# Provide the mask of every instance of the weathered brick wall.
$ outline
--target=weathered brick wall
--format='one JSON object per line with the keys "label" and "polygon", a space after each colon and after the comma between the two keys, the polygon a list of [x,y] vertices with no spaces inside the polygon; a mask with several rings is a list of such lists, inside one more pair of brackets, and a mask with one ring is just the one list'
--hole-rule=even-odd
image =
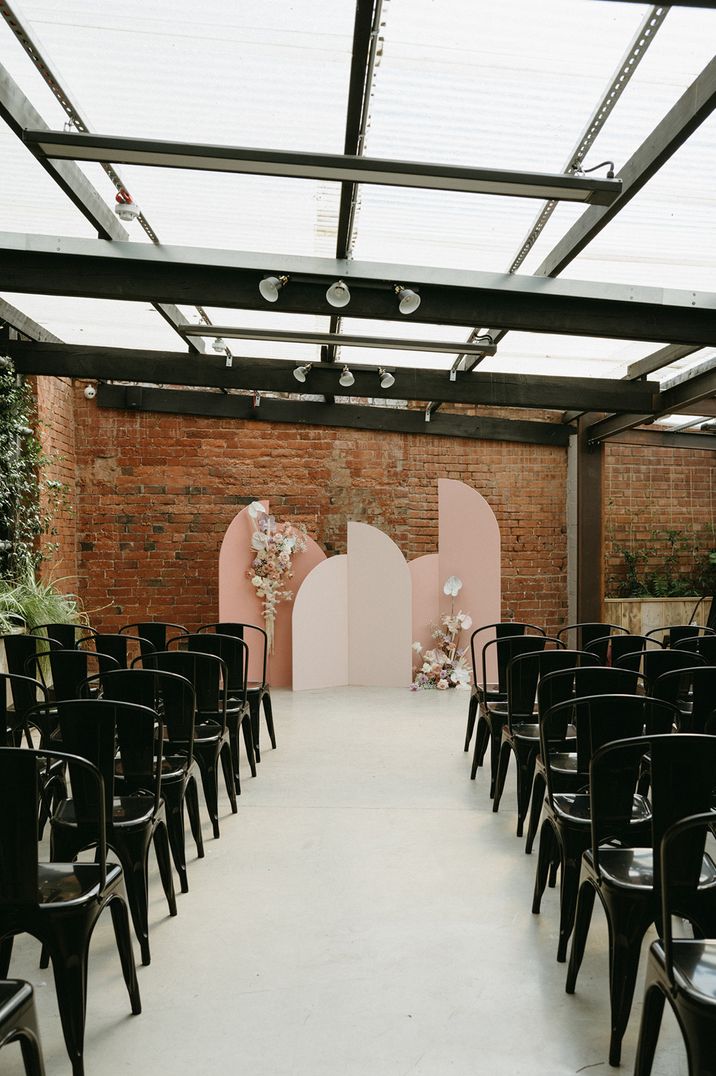
{"label": "weathered brick wall", "polygon": [[[53,533],[44,537],[41,544],[49,555],[43,566],[43,574],[62,581],[60,587],[67,591],[74,591],[78,584],[77,573],[77,501],[76,497],[77,463],[75,436],[74,405],[75,391],[69,379],[40,377],[33,380],[38,415],[40,436],[45,453],[52,461],[43,471],[42,478],[63,483],[62,506],[59,511],[53,511]],[[48,544],[58,546],[53,550],[48,550]]]}
{"label": "weathered brick wall", "polygon": [[681,573],[690,571],[694,563],[716,548],[716,452],[641,447],[611,444],[606,446],[605,490],[605,573],[607,592],[616,593],[625,576],[625,562],[621,549],[648,551],[649,557],[642,570],[658,570],[669,552],[668,531],[679,531],[677,569]]}
{"label": "weathered brick wall", "polygon": [[278,516],[303,522],[328,554],[345,550],[347,519],[375,524],[391,536],[409,558],[437,549],[437,478],[459,478],[480,491],[492,505],[503,531],[504,611],[555,628],[566,617],[565,451],[560,448],[310,427],[300,427],[97,409],[77,392],[79,568],[82,594],[95,622],[109,628],[148,614],[192,626],[217,616],[217,555],[226,526],[248,498],[268,496]]}

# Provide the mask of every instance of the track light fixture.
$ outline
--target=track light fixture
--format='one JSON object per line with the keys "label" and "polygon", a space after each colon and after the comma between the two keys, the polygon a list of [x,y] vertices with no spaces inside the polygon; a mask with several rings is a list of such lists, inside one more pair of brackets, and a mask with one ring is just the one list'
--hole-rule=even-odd
{"label": "track light fixture", "polygon": [[97,393],[96,386],[92,383],[90,383],[85,386],[83,393],[87,400],[92,400],[96,397]]}
{"label": "track light fixture", "polygon": [[298,365],[293,371],[293,375],[296,380],[301,383],[305,383],[312,368],[310,364]]}
{"label": "track light fixture", "polygon": [[275,276],[274,274],[263,278],[259,284],[259,290],[262,297],[267,301],[273,303],[277,302],[281,289],[285,286],[289,279],[288,275]]}
{"label": "track light fixture", "polygon": [[379,368],[380,388],[386,389],[391,388],[395,383],[395,378],[393,374],[383,368]]}
{"label": "track light fixture", "polygon": [[219,337],[215,337],[211,345],[213,351],[218,354],[223,354],[226,350],[227,346],[225,340],[220,335]]}
{"label": "track light fixture", "polygon": [[140,215],[140,210],[137,204],[133,200],[130,194],[122,187],[117,192],[115,196],[115,205],[114,210],[119,219],[125,222],[130,222],[137,219]]}
{"label": "track light fixture", "polygon": [[411,314],[417,310],[421,303],[421,297],[418,292],[405,286],[395,284],[394,289],[399,298],[399,309],[400,313],[407,315]]}
{"label": "track light fixture", "polygon": [[344,365],[341,375],[339,379],[339,384],[344,387],[349,387],[353,385],[355,381],[354,376],[347,365]]}
{"label": "track light fixture", "polygon": [[338,280],[327,289],[326,298],[330,305],[337,308],[345,307],[351,300],[350,290],[343,280]]}

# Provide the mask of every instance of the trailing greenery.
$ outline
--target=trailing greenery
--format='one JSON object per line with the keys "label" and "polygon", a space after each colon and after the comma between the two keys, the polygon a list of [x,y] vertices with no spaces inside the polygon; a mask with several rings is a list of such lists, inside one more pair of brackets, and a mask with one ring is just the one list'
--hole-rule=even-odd
{"label": "trailing greenery", "polygon": [[706,552],[700,552],[707,544],[716,545],[716,537],[713,526],[708,526],[700,535],[672,529],[651,532],[651,544],[641,544],[637,547],[619,547],[615,550],[624,560],[623,572],[609,578],[609,595],[621,597],[687,597],[713,594],[716,590],[716,547]]}
{"label": "trailing greenery", "polygon": [[29,630],[45,623],[82,623],[86,618],[82,612],[79,599],[76,595],[60,593],[53,582],[44,582],[36,578],[33,571],[29,571],[25,579],[19,582],[10,582],[0,579],[0,634],[25,625]]}

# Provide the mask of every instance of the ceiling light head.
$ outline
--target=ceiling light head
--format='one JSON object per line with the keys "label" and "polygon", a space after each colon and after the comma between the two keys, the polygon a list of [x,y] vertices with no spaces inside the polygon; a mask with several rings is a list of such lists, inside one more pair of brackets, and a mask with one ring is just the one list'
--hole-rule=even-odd
{"label": "ceiling light head", "polygon": [[343,280],[338,280],[327,289],[326,298],[330,305],[337,308],[341,308],[347,306],[350,301],[351,297],[349,289]]}
{"label": "ceiling light head", "polygon": [[218,354],[223,354],[226,349],[226,344],[224,339],[220,336],[215,337],[211,345],[213,351]]}
{"label": "ceiling light head", "polygon": [[395,378],[393,374],[383,368],[379,369],[380,384],[381,388],[386,389],[391,388],[395,383]]}
{"label": "ceiling light head", "polygon": [[97,391],[95,385],[90,383],[85,386],[83,391],[84,395],[87,400],[91,400],[96,397]]}
{"label": "ceiling light head", "polygon": [[122,187],[115,196],[115,205],[114,210],[119,219],[125,222],[130,222],[137,219],[140,215],[140,210],[136,203],[132,200],[131,195]]}
{"label": "ceiling light head", "polygon": [[273,303],[277,302],[281,289],[285,286],[289,279],[287,275],[278,276],[270,275],[263,278],[259,284],[259,290],[262,297],[267,301]]}
{"label": "ceiling light head", "polygon": [[400,313],[407,315],[411,314],[417,310],[421,303],[421,297],[418,292],[402,285],[395,285],[394,289],[399,298],[399,309]]}
{"label": "ceiling light head", "polygon": [[344,387],[349,387],[353,385],[355,381],[354,376],[347,365],[344,365],[341,375],[339,379],[339,384]]}
{"label": "ceiling light head", "polygon": [[293,375],[296,380],[301,383],[305,383],[312,368],[310,364],[298,365],[293,371]]}

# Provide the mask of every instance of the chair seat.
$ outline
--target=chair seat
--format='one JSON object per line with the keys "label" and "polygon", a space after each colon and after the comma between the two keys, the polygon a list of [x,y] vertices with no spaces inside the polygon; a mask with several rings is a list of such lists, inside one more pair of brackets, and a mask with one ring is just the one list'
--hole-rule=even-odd
{"label": "chair seat", "polygon": [[[154,812],[154,796],[141,795],[113,798],[112,821],[113,826],[139,823],[150,819]],[[76,823],[75,807],[73,800],[67,800],[59,806],[53,819],[53,824],[63,824],[72,825]]]}
{"label": "chair seat", "polygon": [[264,685],[263,682],[253,681],[249,681],[247,684],[247,689],[249,694],[255,694],[265,689],[268,689],[269,685],[268,684]]}
{"label": "chair seat", "polygon": [[528,740],[534,740],[536,743],[539,739],[539,725],[530,723],[513,723],[511,730],[513,735],[517,738]]}
{"label": "chair seat", "polygon": [[[572,822],[589,824],[591,819],[590,810],[590,797],[588,793],[582,792],[562,792],[554,794],[553,799],[554,808],[557,814]],[[632,817],[632,822],[645,822],[651,818],[651,810],[647,800],[642,796],[635,794],[633,798]],[[641,849],[620,849],[607,847],[604,851],[609,853],[618,851],[641,852]]]}
{"label": "chair seat", "polygon": [[[716,942],[690,939],[679,939],[672,942],[672,953],[674,976],[677,986],[701,997],[712,1004],[716,1002]],[[663,964],[664,961],[663,947],[660,941],[653,943],[652,948]]]}
{"label": "chair seat", "polygon": [[195,727],[195,743],[214,740],[221,734],[221,726],[219,722],[208,719],[206,720],[202,719]]}
{"label": "chair seat", "polygon": [[[599,850],[599,861],[601,878],[613,885],[623,888],[648,890],[653,889],[654,883],[653,850],[649,848],[625,848],[602,846]],[[700,886],[716,886],[716,867],[708,855],[703,856],[700,880]],[[585,860],[593,868],[592,851],[585,852]]]}
{"label": "chair seat", "polygon": [[[83,900],[92,895],[100,893],[100,869],[96,863],[40,863],[38,867],[38,897],[40,905],[53,905]],[[121,876],[122,869],[117,863],[107,861],[106,867],[107,885],[111,885],[117,882]]]}
{"label": "chair seat", "polygon": [[567,774],[575,774],[578,772],[577,759],[577,754],[569,752],[559,752],[550,756],[550,767],[553,772]]}
{"label": "chair seat", "polygon": [[0,982],[0,1025],[4,1024],[34,996],[31,984],[20,980],[5,980]]}

